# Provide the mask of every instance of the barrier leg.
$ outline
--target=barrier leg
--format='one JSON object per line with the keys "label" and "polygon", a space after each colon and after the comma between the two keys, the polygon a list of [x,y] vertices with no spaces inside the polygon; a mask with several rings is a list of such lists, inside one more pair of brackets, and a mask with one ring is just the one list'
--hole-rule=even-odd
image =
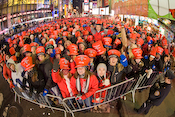
{"label": "barrier leg", "polygon": [[18,101],[20,105],[20,96],[18,96]]}
{"label": "barrier leg", "polygon": [[135,103],[135,90],[133,90],[132,93],[133,103]]}
{"label": "barrier leg", "polygon": [[17,94],[15,92],[15,103],[17,99]]}

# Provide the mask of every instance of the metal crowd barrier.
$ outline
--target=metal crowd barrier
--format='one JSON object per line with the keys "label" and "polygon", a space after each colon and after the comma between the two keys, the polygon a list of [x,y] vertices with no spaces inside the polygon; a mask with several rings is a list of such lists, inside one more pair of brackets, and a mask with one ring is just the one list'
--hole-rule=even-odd
{"label": "metal crowd barrier", "polygon": [[132,93],[133,103],[135,103],[135,93],[137,89],[141,90],[142,89],[150,87],[154,84],[155,79],[158,74],[158,72],[153,72],[150,77],[151,78],[147,78],[147,73],[144,74],[138,78],[138,80],[135,79],[134,87],[133,88],[131,92]]}
{"label": "metal crowd barrier", "polygon": [[[17,100],[17,96],[20,104],[20,98],[24,99],[35,104],[49,108],[54,112],[54,110],[58,110],[64,112],[64,116],[67,117],[67,113],[69,113],[73,116],[71,117],[75,117],[74,112],[89,110],[94,107],[97,106],[99,106],[113,101],[127,94],[132,93],[133,103],[135,102],[135,93],[137,89],[141,89],[146,88],[152,86],[153,82],[155,78],[158,73],[154,72],[156,73],[152,73],[149,79],[146,77],[146,73],[142,76],[137,79],[139,80],[137,80],[133,78],[127,80],[112,86],[96,91],[94,95],[90,97],[85,100],[79,99],[78,101],[76,97],[69,97],[62,99],[61,97],[48,94],[46,96],[42,96],[42,94],[40,94],[37,96],[37,100],[36,98],[26,98],[25,93],[26,92],[22,92],[22,94],[19,89],[15,87],[13,90],[14,90],[15,94],[15,101]],[[54,106],[50,103],[54,101],[51,100],[54,100],[58,102],[59,103]],[[96,102],[96,100],[100,100],[100,102]],[[94,100],[94,102],[91,101]]]}

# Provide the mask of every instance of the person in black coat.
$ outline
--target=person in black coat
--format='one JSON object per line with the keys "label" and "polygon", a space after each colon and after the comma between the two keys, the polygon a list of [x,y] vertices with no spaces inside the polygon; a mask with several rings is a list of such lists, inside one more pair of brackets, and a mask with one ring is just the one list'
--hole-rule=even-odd
{"label": "person in black coat", "polygon": [[167,70],[164,77],[165,77],[165,82],[163,83],[158,82],[153,85],[150,89],[149,97],[148,98],[145,103],[143,103],[141,107],[138,109],[134,108],[134,109],[138,114],[142,113],[147,114],[152,106],[159,106],[163,101],[166,97],[170,91],[171,89],[171,80],[175,78],[175,75],[169,70]]}

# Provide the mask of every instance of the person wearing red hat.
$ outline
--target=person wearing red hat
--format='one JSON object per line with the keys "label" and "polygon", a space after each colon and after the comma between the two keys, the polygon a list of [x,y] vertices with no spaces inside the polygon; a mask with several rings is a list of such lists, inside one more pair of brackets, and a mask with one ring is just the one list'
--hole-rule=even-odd
{"label": "person wearing red hat", "polygon": [[56,85],[52,80],[50,74],[51,71],[53,67],[53,65],[50,60],[49,58],[50,57],[46,55],[45,52],[45,48],[43,46],[39,46],[38,48],[37,46],[36,53],[39,60],[38,69],[42,72],[44,76],[44,80],[46,84],[45,85],[45,89],[43,95],[45,96],[48,92],[50,88],[51,90],[51,88],[56,86]]}
{"label": "person wearing red hat", "polygon": [[112,49],[108,51],[108,57],[109,61],[108,70],[111,74],[110,80],[111,84],[111,85],[115,85],[117,83],[121,82],[124,78],[124,74],[129,74],[127,73],[131,72],[131,68],[132,67],[128,66],[128,62],[126,57],[123,55],[121,55],[121,54],[118,50],[114,49]]}
{"label": "person wearing red hat", "polygon": [[7,67],[10,69],[11,73],[11,78],[13,82],[14,86],[16,86],[21,89],[23,88],[23,75],[22,74],[24,70],[21,65],[21,63],[17,63],[17,65],[12,59],[8,59],[7,62]]}
{"label": "person wearing red hat", "polygon": [[32,55],[31,50],[31,46],[29,44],[25,44],[23,47],[24,50],[23,51],[24,56],[31,56]]}
{"label": "person wearing red hat", "polygon": [[112,44],[112,38],[108,37],[104,37],[103,39],[102,37],[102,41],[104,46],[107,50],[107,51],[111,48],[112,48],[111,42]]}
{"label": "person wearing red hat", "polygon": [[93,48],[89,48],[85,50],[84,53],[86,55],[90,58],[89,69],[91,72],[94,72],[95,70],[94,66],[95,68],[94,63],[94,61],[97,54],[96,50],[92,49]]}
{"label": "person wearing red hat", "polygon": [[96,76],[91,74],[88,70],[87,67],[90,61],[90,58],[88,56],[84,55],[80,55],[75,58],[76,67],[77,69],[74,75],[73,77],[72,75],[71,81],[71,85],[72,91],[74,96],[76,96],[76,98],[80,104],[83,104],[83,101],[81,100],[84,100],[84,102],[88,108],[91,104],[92,96],[98,89],[98,81]]}
{"label": "person wearing red hat", "polygon": [[87,38],[87,40],[85,40],[87,44],[87,47],[92,48],[92,44],[95,43],[94,38],[93,40],[93,35],[89,35]]}
{"label": "person wearing red hat", "polygon": [[122,46],[123,46],[121,40],[117,38],[116,38],[113,44],[113,48],[112,46],[113,49],[121,50]]}
{"label": "person wearing red hat", "polygon": [[[38,94],[44,90],[45,83],[44,81],[43,74],[40,70],[36,70],[35,64],[33,64],[32,57],[25,57],[21,62],[21,66],[25,67],[24,68],[24,71],[28,73],[26,74],[28,74],[26,79],[24,76],[23,80],[23,84],[29,83],[29,87],[30,95],[28,96],[32,96],[32,92],[34,95],[36,93],[33,93],[34,89],[35,90],[37,91],[37,95]],[[24,85],[23,89],[26,88]]]}
{"label": "person wearing red hat", "polygon": [[73,44],[69,45],[67,49],[69,50],[68,56],[69,54],[73,60],[74,60],[77,55],[79,54],[78,51],[78,46],[76,44]]}
{"label": "person wearing red hat", "polygon": [[129,61],[129,65],[130,64],[132,68],[132,73],[131,71],[128,75],[129,78],[135,77],[133,78],[138,79],[140,77],[140,73],[141,75],[145,72],[143,70],[144,62],[142,60],[143,57],[142,56],[143,51],[139,48],[136,48],[132,49],[132,52],[134,56],[134,58],[133,58]]}
{"label": "person wearing red hat", "polygon": [[103,63],[107,64],[107,60],[106,51],[106,47],[105,49],[102,43],[102,41],[98,41],[94,43],[93,42],[92,46],[97,52],[97,56],[94,62],[95,66],[94,64],[94,69],[96,69],[96,68],[99,63]]}
{"label": "person wearing red hat", "polygon": [[73,73],[71,69],[73,64],[73,68],[74,67],[73,62],[70,63],[67,59],[63,58],[59,59],[61,60],[55,59],[54,62],[52,73],[52,78],[55,83],[57,83],[58,86],[61,92],[62,97],[64,98],[73,96],[72,90],[71,87],[70,80],[72,76],[75,72],[75,70]]}

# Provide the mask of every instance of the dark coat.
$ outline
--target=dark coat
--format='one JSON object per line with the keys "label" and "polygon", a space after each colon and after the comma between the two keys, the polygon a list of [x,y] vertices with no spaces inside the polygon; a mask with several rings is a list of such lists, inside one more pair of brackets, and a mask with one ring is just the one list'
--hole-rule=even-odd
{"label": "dark coat", "polygon": [[47,56],[46,58],[43,62],[38,65],[38,68],[43,74],[46,85],[45,84],[45,89],[49,89],[57,85],[53,82],[53,81],[51,77],[51,71],[53,67],[52,63],[51,62]]}

